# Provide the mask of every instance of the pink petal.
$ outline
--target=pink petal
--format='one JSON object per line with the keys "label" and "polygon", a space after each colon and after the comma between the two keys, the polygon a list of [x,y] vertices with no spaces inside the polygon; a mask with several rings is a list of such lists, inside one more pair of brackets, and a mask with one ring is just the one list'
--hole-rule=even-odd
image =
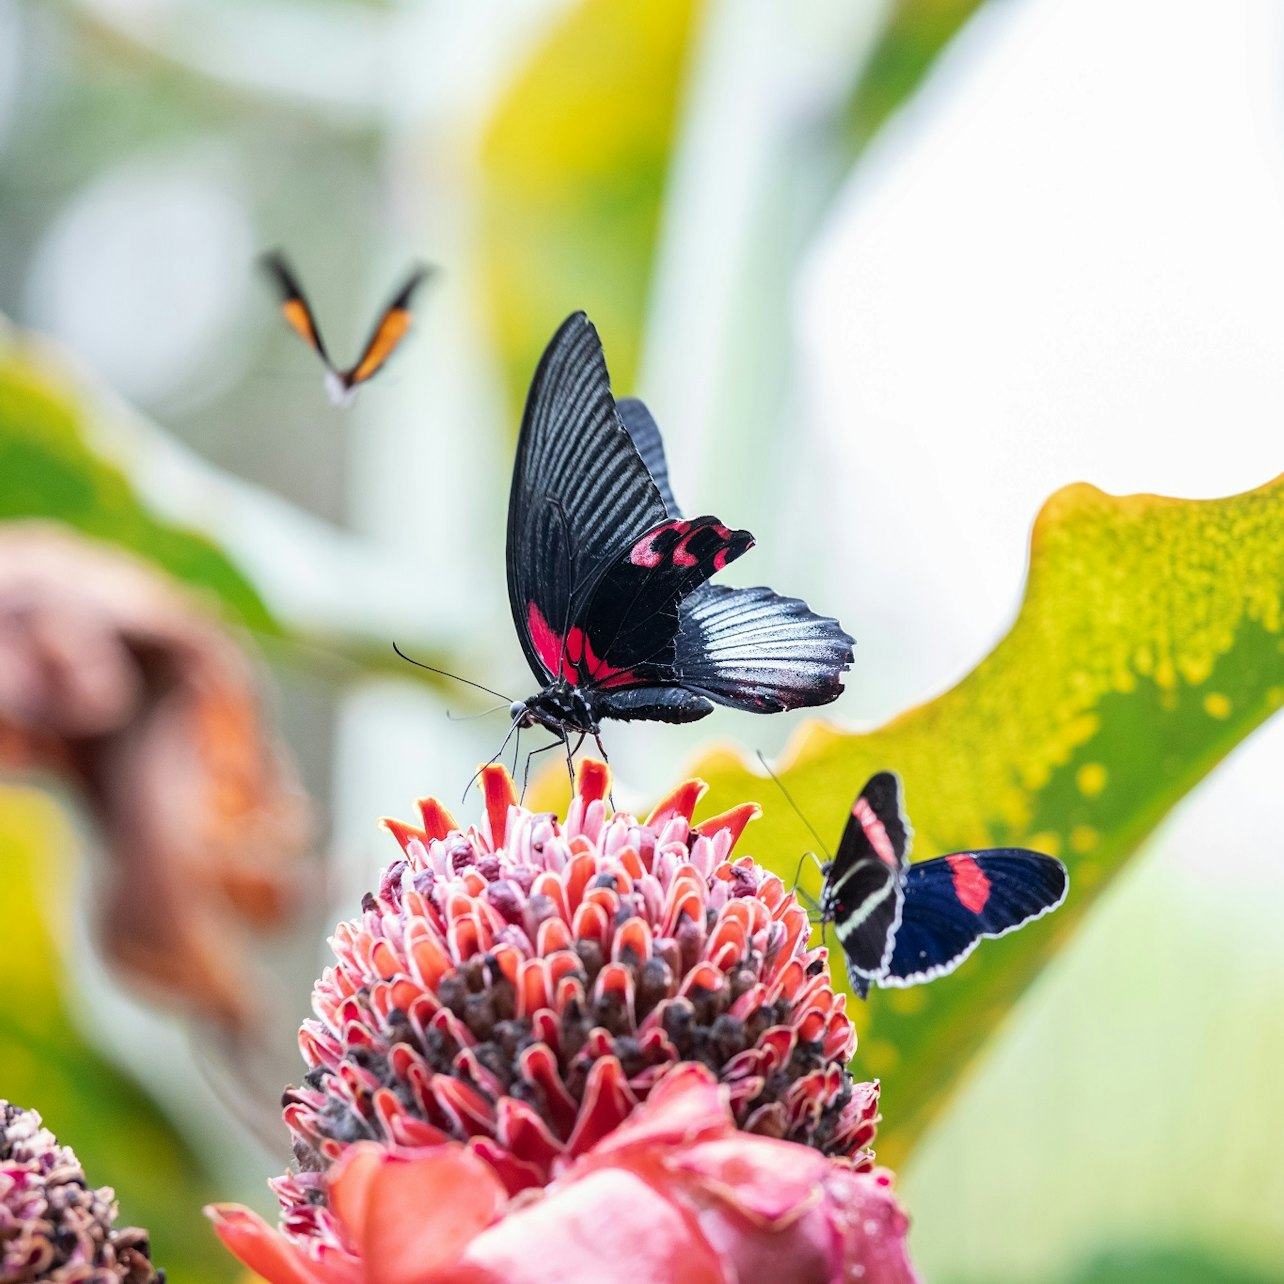
{"label": "pink petal", "polygon": [[702,1188],[754,1219],[766,1224],[795,1219],[806,1204],[818,1196],[820,1184],[831,1170],[830,1161],[818,1151],[798,1144],[738,1132],[724,1138],[704,1142],[675,1153],[663,1161],[673,1171],[690,1175]]}
{"label": "pink petal", "polygon": [[391,1154],[374,1143],[359,1143],[350,1148],[328,1182],[330,1206],[358,1245],[366,1265],[366,1284],[427,1284],[432,1279],[465,1279],[453,1269],[466,1245],[499,1215],[506,1201],[506,1192],[488,1164],[465,1147],[453,1143],[410,1156]]}
{"label": "pink petal", "polygon": [[646,1147],[667,1147],[681,1145],[698,1137],[716,1137],[734,1127],[721,1089],[708,1069],[696,1063],[686,1063],[666,1076],[651,1092],[646,1102],[623,1123],[599,1142],[589,1157],[590,1162],[605,1160],[613,1162],[624,1152]]}
{"label": "pink petal", "polygon": [[737,1277],[727,1275],[705,1242],[694,1219],[636,1175],[622,1169],[606,1168],[595,1172],[510,1215],[474,1239],[464,1254],[463,1262],[490,1268],[506,1284],[675,1284],[728,1284]]}

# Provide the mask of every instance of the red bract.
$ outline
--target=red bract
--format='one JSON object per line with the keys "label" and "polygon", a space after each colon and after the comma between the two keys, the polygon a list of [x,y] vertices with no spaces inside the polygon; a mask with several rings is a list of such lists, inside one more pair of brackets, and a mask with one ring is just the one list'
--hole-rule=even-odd
{"label": "red bract", "polygon": [[905,1252],[906,1219],[891,1194],[889,1178],[881,1171],[859,1172],[808,1147],[738,1131],[729,1108],[727,1092],[704,1067],[688,1065],[668,1076],[633,1115],[541,1192],[509,1198],[494,1171],[460,1142],[400,1153],[370,1142],[354,1145],[329,1174],[325,1193],[347,1251],[292,1242],[243,1208],[213,1209],[219,1234],[238,1257],[272,1284],[592,1284],[605,1281],[657,1284],[736,1284],[772,1280],[803,1284],[912,1284],[916,1277]]}

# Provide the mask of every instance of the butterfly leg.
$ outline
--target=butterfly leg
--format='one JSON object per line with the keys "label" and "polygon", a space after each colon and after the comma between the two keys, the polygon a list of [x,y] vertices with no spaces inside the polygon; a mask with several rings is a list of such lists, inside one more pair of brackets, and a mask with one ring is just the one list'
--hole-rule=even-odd
{"label": "butterfly leg", "polygon": [[574,756],[580,749],[586,737],[587,733],[581,732],[580,736],[573,748],[570,746],[569,737],[565,738],[568,774],[571,784],[573,790],[574,788],[575,777],[573,760]]}
{"label": "butterfly leg", "polygon": [[529,751],[526,757],[520,801],[524,801],[524,797],[529,783],[530,761],[536,754],[556,748],[563,741],[555,740],[545,745]]}

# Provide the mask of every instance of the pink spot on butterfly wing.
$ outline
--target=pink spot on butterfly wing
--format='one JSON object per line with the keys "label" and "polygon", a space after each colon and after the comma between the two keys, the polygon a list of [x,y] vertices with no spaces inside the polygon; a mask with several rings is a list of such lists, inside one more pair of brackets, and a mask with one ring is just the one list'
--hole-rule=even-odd
{"label": "pink spot on butterfly wing", "polygon": [[725,541],[725,546],[716,553],[713,560],[714,573],[723,570],[730,561],[748,551],[754,544],[753,536],[746,532],[732,532],[727,527],[719,525],[715,529],[721,539]]}
{"label": "pink spot on butterfly wing", "polygon": [[649,532],[636,542],[629,554],[629,561],[636,566],[647,568],[655,568],[662,564],[667,554],[655,546],[662,536],[671,531],[683,536],[690,529],[690,523],[683,521],[672,521],[660,525]]}
{"label": "pink spot on butterfly wing", "polygon": [[856,799],[852,809],[852,814],[858,822],[880,861],[895,869],[900,867],[894,847],[884,825],[866,799],[862,796]]}
{"label": "pink spot on butterfly wing", "polygon": [[702,524],[696,525],[684,535],[673,551],[673,561],[676,566],[690,568],[699,565],[700,558],[690,550],[690,543],[702,532],[709,531],[720,546],[714,551],[711,560],[712,572],[723,570],[729,561],[745,552],[754,542],[748,532],[732,531],[725,525],[713,519],[707,519]]}
{"label": "pink spot on butterfly wing", "polygon": [[960,903],[973,914],[980,914],[988,902],[991,884],[989,879],[973,856],[964,853],[950,855],[945,858],[951,870],[955,893]]}

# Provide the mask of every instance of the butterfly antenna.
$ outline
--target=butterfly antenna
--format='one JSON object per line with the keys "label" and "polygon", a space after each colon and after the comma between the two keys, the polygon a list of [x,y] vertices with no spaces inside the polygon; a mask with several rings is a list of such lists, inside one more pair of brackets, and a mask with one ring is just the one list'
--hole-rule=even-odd
{"label": "butterfly antenna", "polygon": [[393,641],[392,646],[395,653],[401,658],[414,666],[460,682],[491,695],[511,705],[513,702],[511,698],[484,685],[445,670],[414,659],[405,653]]}
{"label": "butterfly antenna", "polygon": [[821,911],[819,903],[807,892],[798,886],[801,869],[809,856],[814,857],[814,853],[805,852],[800,858],[796,869],[792,887],[793,894],[805,904],[809,910],[819,915]]}
{"label": "butterfly antenna", "polygon": [[806,827],[828,859],[832,862],[833,858],[826,844],[806,816],[798,806],[775,772],[771,769],[761,751],[756,751],[757,758],[791,807]]}
{"label": "butterfly antenna", "polygon": [[505,707],[503,704],[497,704],[483,711],[469,715],[455,715],[449,710],[445,711],[447,719],[453,722],[461,722],[474,720],[488,716]]}

